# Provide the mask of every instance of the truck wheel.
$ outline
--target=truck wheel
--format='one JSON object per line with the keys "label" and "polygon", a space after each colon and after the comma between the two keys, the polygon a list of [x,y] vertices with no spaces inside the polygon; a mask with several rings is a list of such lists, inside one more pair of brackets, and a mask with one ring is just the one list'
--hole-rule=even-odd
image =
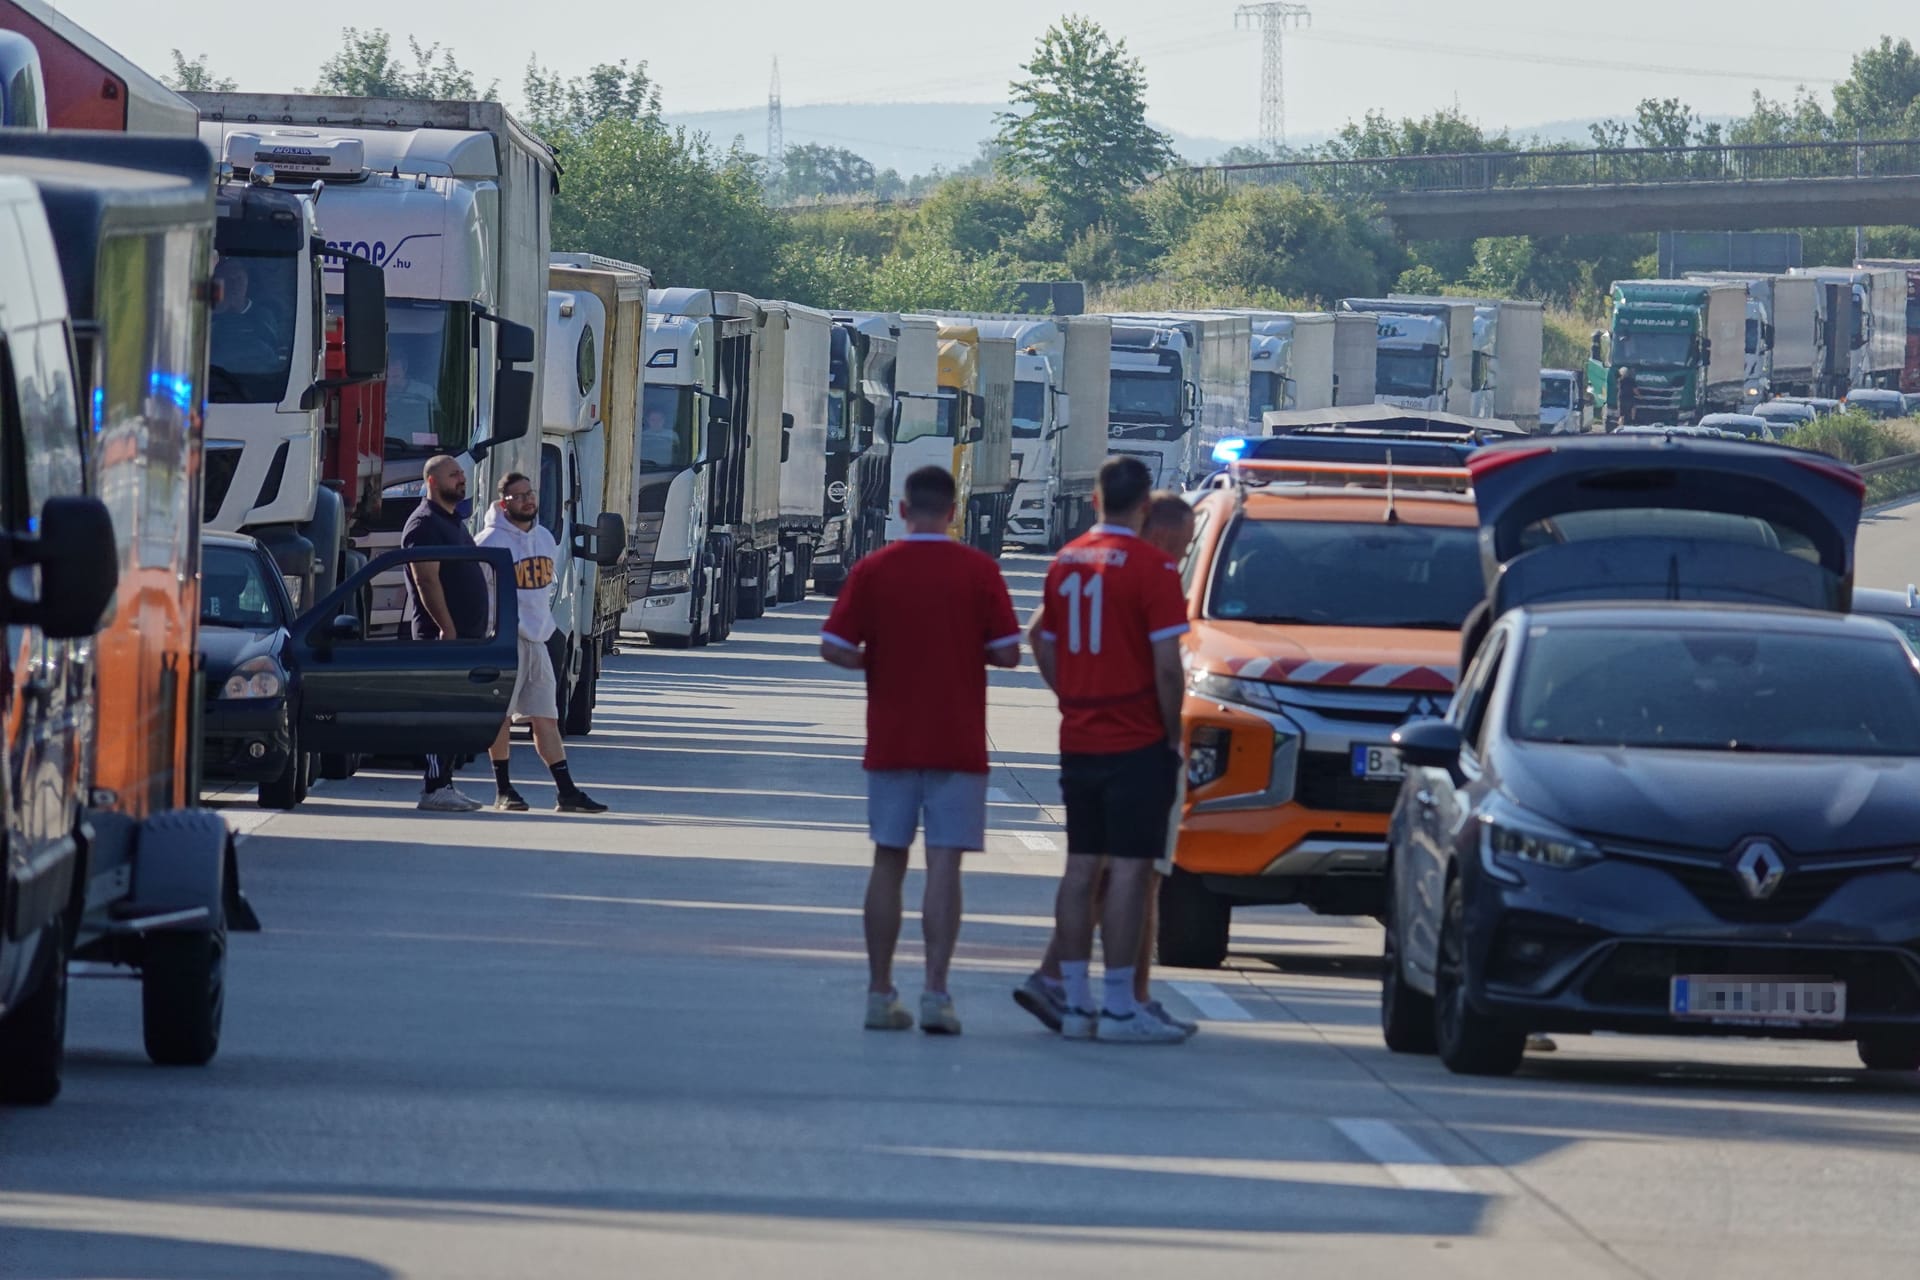
{"label": "truck wheel", "polygon": [[563,730],[566,736],[578,737],[590,735],[592,730],[593,710],[596,692],[598,668],[597,652],[591,650],[583,656],[582,670],[579,679],[575,681],[569,697],[563,708]]}
{"label": "truck wheel", "polygon": [[224,923],[210,933],[157,933],[147,936],[141,969],[143,1038],[148,1056],[157,1065],[201,1066],[212,1060],[218,1050],[224,1012],[224,966],[227,937]]}
{"label": "truck wheel", "polygon": [[763,616],[765,609],[765,593],[769,569],[765,552],[749,552],[739,557],[735,590],[737,617],[750,620]]}
{"label": "truck wheel", "polygon": [[46,925],[42,948],[47,954],[47,965],[38,989],[0,1021],[0,1103],[39,1106],[50,1104],[60,1092],[63,1070],[67,996],[67,921],[61,918]]}
{"label": "truck wheel", "polygon": [[261,808],[284,811],[294,809],[305,796],[305,758],[300,749],[298,730],[296,726],[291,732],[288,759],[280,774],[274,778],[259,784],[257,803]]}
{"label": "truck wheel", "polygon": [[1202,878],[1176,866],[1160,885],[1157,960],[1164,966],[1216,970],[1227,956],[1232,904],[1206,887]]}

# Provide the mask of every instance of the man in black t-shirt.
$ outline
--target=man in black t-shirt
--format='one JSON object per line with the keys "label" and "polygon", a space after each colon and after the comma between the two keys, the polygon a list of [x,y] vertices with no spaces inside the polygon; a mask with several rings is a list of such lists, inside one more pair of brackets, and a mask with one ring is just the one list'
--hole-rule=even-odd
{"label": "man in black t-shirt", "polygon": [[[485,639],[489,622],[489,590],[485,573],[477,561],[424,561],[408,565],[406,619],[414,640]],[[423,500],[405,523],[401,547],[473,547],[477,545],[457,511],[466,496],[467,478],[459,460],[449,455],[436,455],[425,464]],[[450,812],[470,812],[482,807],[481,803],[460,793],[453,785],[454,760],[451,756],[429,755],[427,761],[420,809]]]}

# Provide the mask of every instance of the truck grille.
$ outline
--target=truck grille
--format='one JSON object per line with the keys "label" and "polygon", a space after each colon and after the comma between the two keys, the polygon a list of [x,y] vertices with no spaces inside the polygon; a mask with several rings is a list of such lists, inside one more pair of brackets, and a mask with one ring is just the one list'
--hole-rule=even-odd
{"label": "truck grille", "polygon": [[630,528],[626,567],[628,600],[633,603],[647,598],[650,588],[652,572],[664,519],[663,515],[654,513],[640,513]]}
{"label": "truck grille", "polygon": [[1354,776],[1350,756],[1341,753],[1305,751],[1300,754],[1295,795],[1296,802],[1310,809],[1377,814],[1391,814],[1397,799],[1400,784],[1393,782],[1369,781]]}

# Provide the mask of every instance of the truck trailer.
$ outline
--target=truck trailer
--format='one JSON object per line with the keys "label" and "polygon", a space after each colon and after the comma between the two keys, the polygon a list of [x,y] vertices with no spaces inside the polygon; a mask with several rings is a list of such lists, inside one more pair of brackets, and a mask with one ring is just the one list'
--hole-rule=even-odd
{"label": "truck trailer", "polygon": [[900,324],[897,316],[846,313],[833,316],[830,353],[823,531],[812,553],[813,585],[829,594],[837,592],[855,563],[885,543],[891,485],[893,424],[898,404],[895,375]]}
{"label": "truck trailer", "polygon": [[[1693,272],[1686,278],[1740,283],[1748,290],[1750,303],[1758,305],[1758,315],[1749,307],[1749,347],[1762,347],[1768,356],[1764,372],[1767,396],[1824,394],[1816,388],[1825,361],[1824,300],[1820,282],[1810,277],[1781,274],[1729,272]],[[1750,390],[1756,370],[1749,369]]]}
{"label": "truck trailer", "polygon": [[1535,432],[1540,426],[1540,376],[1544,347],[1544,304],[1507,299],[1424,299],[1395,294],[1393,300],[1414,302],[1467,303],[1474,308],[1473,416],[1496,418]]}
{"label": "truck trailer", "polygon": [[1855,268],[1899,270],[1905,274],[1907,291],[1906,296],[1906,354],[1899,389],[1908,393],[1920,393],[1920,259],[1872,259],[1856,261]]}
{"label": "truck trailer", "polygon": [[1898,389],[1907,363],[1908,276],[1904,268],[1796,268],[1792,274],[1812,277],[1828,284],[1841,286],[1850,297],[1846,328],[1837,332],[1830,313],[1830,342],[1844,333],[1844,346],[1850,353],[1847,390],[1869,387]]}
{"label": "truck trailer", "polygon": [[812,573],[813,552],[823,530],[826,511],[829,385],[831,376],[834,320],[830,314],[794,303],[767,303],[770,312],[778,312],[785,319],[785,353],[782,387],[783,427],[776,596],[781,604],[804,601]]}

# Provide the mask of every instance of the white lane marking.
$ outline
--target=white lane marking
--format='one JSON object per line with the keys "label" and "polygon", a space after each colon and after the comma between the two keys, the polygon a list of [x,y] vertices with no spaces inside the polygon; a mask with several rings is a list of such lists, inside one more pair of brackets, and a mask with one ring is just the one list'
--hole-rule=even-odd
{"label": "white lane marking", "polygon": [[1355,1146],[1381,1166],[1398,1185],[1409,1190],[1461,1193],[1470,1193],[1470,1189],[1436,1157],[1392,1123],[1376,1119],[1334,1119],[1330,1122]]}
{"label": "white lane marking", "polygon": [[1013,803],[1013,798],[1000,787],[989,787],[988,792],[988,798],[992,803],[1007,804]]}
{"label": "white lane marking", "polygon": [[1052,838],[1045,835],[1022,833],[1016,833],[1017,837],[1028,850],[1039,852],[1058,852],[1058,847]]}
{"label": "white lane marking", "polygon": [[1254,1016],[1226,994],[1210,983],[1176,981],[1168,984],[1199,1011],[1204,1018],[1217,1021],[1252,1022]]}

